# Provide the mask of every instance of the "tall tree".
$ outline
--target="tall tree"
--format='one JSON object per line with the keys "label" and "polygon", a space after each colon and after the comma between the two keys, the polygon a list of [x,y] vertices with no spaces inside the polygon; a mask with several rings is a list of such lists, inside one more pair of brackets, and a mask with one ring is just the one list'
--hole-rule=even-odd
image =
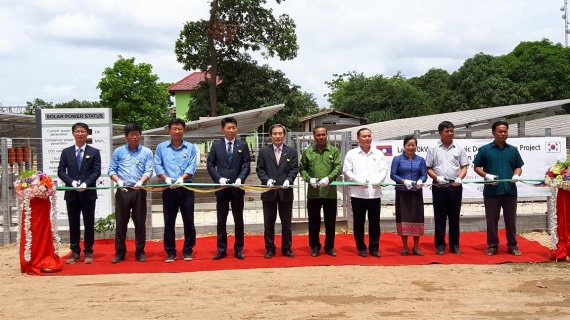
{"label": "tall tree", "polygon": [[169,117],[169,109],[170,101],[168,91],[168,84],[159,82],[159,77],[152,73],[152,65],[145,63],[135,64],[135,58],[124,58],[121,55],[112,67],[108,67],[104,70],[103,77],[98,84],[97,88],[101,90],[100,99],[102,107],[108,107],[113,109],[113,120],[119,123],[137,122],[145,129],[154,128],[162,126],[166,123]]}
{"label": "tall tree", "polygon": [[[242,61],[222,61],[221,66],[224,71],[221,75],[222,81],[218,87],[217,94],[219,113],[224,114],[249,110],[255,108],[277,104],[285,103],[284,108],[268,121],[268,125],[275,123],[281,123],[292,130],[298,130],[300,125],[299,118],[318,111],[318,106],[313,96],[300,90],[298,86],[291,83],[282,71],[272,69],[267,65],[260,66],[245,55]],[[191,108],[189,108],[188,119],[197,119],[208,114],[208,106],[209,92],[208,85],[204,85],[194,92]]]}
{"label": "tall tree", "polygon": [[[175,44],[175,52],[177,56],[177,61],[183,64],[185,70],[192,70],[199,69],[206,72],[206,78],[209,88],[209,96],[210,116],[216,116],[218,108],[216,90],[216,84],[220,63],[224,61],[238,60],[243,59],[244,50],[258,51],[266,48],[261,54],[266,57],[272,57],[276,55],[282,60],[289,60],[296,57],[298,48],[294,21],[286,13],[275,18],[272,9],[264,7],[266,0],[211,0],[209,20],[190,21],[185,24]],[[278,4],[285,0],[275,0]]]}

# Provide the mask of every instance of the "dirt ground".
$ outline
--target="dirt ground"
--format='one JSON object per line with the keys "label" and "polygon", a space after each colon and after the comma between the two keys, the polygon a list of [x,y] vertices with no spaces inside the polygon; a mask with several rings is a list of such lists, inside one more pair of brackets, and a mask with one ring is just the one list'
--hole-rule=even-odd
{"label": "dirt ground", "polygon": [[[0,247],[0,319],[244,319],[470,319],[570,319],[570,263],[513,264],[493,265],[432,265],[387,267],[353,266],[239,270],[166,274],[134,274],[56,277],[24,275],[20,273],[16,245]],[[549,235],[534,233],[525,236],[548,245]]]}

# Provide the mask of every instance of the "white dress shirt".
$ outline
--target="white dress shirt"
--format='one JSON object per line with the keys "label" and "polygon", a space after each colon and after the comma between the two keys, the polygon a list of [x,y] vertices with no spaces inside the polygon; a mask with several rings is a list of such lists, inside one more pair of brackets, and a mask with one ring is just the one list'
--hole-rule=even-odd
{"label": "white dress shirt", "polygon": [[[364,183],[375,183],[373,184],[384,182],[388,172],[388,167],[386,159],[383,153],[379,150],[372,148],[366,154],[359,146],[347,152],[344,162],[343,169],[343,173],[346,181],[354,181]],[[381,187],[365,186],[350,186],[350,197],[369,199],[380,198],[382,195]]]}

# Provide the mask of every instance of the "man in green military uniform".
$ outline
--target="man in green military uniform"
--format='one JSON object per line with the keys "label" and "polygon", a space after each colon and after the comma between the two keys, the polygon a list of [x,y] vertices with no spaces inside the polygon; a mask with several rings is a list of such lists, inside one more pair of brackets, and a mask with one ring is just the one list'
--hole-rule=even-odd
{"label": "man in green military uniform", "polygon": [[322,207],[324,213],[325,235],[325,242],[324,249],[326,254],[330,256],[337,256],[334,249],[335,231],[335,227],[337,212],[337,201],[336,186],[331,186],[330,183],[335,180],[341,172],[342,168],[340,151],[335,147],[327,143],[327,131],[325,127],[318,126],[313,129],[313,134],[315,141],[315,145],[307,148],[303,151],[300,163],[300,172],[303,179],[309,183],[307,194],[307,207],[309,227],[309,243],[311,250],[311,256],[315,257],[319,255],[321,245],[319,237],[321,222],[320,212]]}

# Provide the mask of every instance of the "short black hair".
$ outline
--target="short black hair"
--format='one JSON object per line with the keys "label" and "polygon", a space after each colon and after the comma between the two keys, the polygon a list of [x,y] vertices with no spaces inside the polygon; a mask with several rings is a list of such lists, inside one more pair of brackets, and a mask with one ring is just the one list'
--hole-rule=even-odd
{"label": "short black hair", "polygon": [[269,133],[272,134],[273,129],[278,128],[282,128],[284,132],[284,135],[287,135],[287,130],[284,125],[280,124],[276,124],[272,125],[269,129]]}
{"label": "short black hair", "polygon": [[321,125],[314,127],[312,131],[314,135],[317,129],[325,129],[325,132],[328,133],[328,130],[326,129],[327,128]]}
{"label": "short black hair", "polygon": [[170,129],[172,125],[178,125],[178,124],[182,125],[185,130],[185,121],[179,118],[174,118],[170,120],[168,124],[168,129]]}
{"label": "short black hair", "polygon": [[141,133],[142,135],[142,127],[137,123],[130,123],[126,125],[125,124],[124,130],[125,136],[127,136],[129,132],[134,131],[138,131],[140,135]]}
{"label": "short black hair", "polygon": [[359,137],[361,132],[365,130],[371,131],[370,129],[366,128],[362,128],[358,130],[357,133],[357,137]]}
{"label": "short black hair", "polygon": [[440,134],[443,130],[448,129],[454,129],[454,124],[449,121],[442,121],[438,126],[438,131]]}
{"label": "short black hair", "polygon": [[236,127],[237,125],[237,120],[233,117],[226,117],[221,120],[221,127],[224,128],[227,123],[233,123]]}
{"label": "short black hair", "polygon": [[509,128],[509,124],[505,121],[500,120],[495,122],[492,125],[492,132],[495,132],[496,128],[497,127],[501,125],[505,125],[507,128],[507,129]]}
{"label": "short black hair", "polygon": [[408,135],[404,137],[404,141],[403,145],[405,146],[406,145],[408,141],[412,140],[416,140],[415,141],[417,145],[417,138],[413,135]]}
{"label": "short black hair", "polygon": [[83,128],[88,132],[89,132],[89,128],[87,124],[86,123],[79,122],[75,123],[72,127],[72,132],[74,132],[78,127],[82,127]]}

